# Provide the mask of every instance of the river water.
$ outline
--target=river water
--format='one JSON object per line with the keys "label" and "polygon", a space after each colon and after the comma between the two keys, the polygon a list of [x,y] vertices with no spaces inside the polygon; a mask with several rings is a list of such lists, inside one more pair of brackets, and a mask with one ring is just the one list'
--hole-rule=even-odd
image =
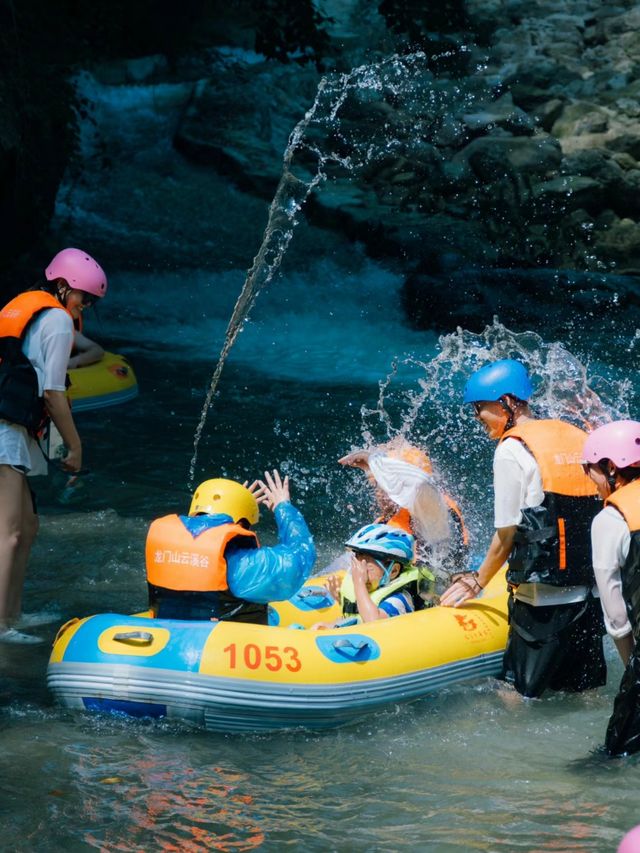
{"label": "river water", "polygon": [[[639,759],[608,760],[599,751],[622,667],[608,641],[608,687],[579,696],[555,695],[524,702],[487,680],[442,691],[410,706],[391,707],[347,728],[322,734],[294,731],[258,736],[212,734],[171,721],[137,721],[70,713],[54,707],[44,685],[48,654],[57,626],[68,618],[102,611],[133,612],[145,607],[144,538],[151,518],[185,508],[194,433],[226,324],[265,225],[266,207],[210,173],[184,166],[159,129],[170,126],[182,104],[180,91],[131,86],[114,90],[85,77],[85,93],[94,101],[94,122],[113,155],[107,170],[67,183],[55,224],[61,243],[102,246],[112,288],[86,332],[131,358],[140,382],[140,398],[123,406],[77,416],[91,472],[66,505],[59,502],[61,483],[54,476],[38,484],[42,525],[26,584],[25,610],[51,613],[52,624],[32,630],[46,641],[38,647],[0,645],[0,808],[3,850],[355,850],[610,851],[638,819]],[[399,303],[402,268],[370,261],[361,248],[303,223],[284,261],[281,274],[263,294],[231,353],[199,449],[196,479],[221,474],[244,480],[276,465],[291,475],[294,497],[314,531],[322,567],[336,554],[350,530],[370,517],[371,507],[359,473],[341,470],[335,459],[368,436],[382,440],[402,429],[428,444],[447,484],[467,509],[476,555],[486,546],[491,532],[490,445],[457,403],[467,367],[459,352],[517,353],[529,360],[539,376],[539,398],[566,407],[567,391],[547,377],[587,364],[607,411],[624,415],[639,389],[620,385],[625,371],[585,334],[575,357],[533,335],[518,338],[495,323],[485,338],[459,334],[443,339],[407,327]],[[263,516],[259,529],[264,542],[273,541],[273,520]],[[599,402],[582,398],[594,423],[602,416]],[[157,201],[161,176],[173,218]],[[201,258],[193,255],[194,239],[206,231]],[[630,328],[619,334],[631,349],[637,330]],[[572,387],[585,391],[578,369]],[[121,119],[128,112],[138,118],[134,126]]]}

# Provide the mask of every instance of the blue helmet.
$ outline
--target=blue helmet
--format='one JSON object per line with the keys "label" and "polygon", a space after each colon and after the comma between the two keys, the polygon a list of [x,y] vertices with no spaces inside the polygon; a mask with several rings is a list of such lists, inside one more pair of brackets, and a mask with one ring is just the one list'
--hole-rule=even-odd
{"label": "blue helmet", "polygon": [[413,558],[415,540],[413,536],[400,528],[392,525],[380,523],[374,523],[363,527],[350,537],[345,546],[357,552],[367,553],[383,559],[392,559],[404,565],[410,563]]}
{"label": "blue helmet", "polygon": [[533,392],[533,387],[525,367],[518,361],[511,359],[506,359],[497,361],[478,370],[469,379],[465,387],[463,400],[464,404],[483,401],[497,401],[504,395],[511,395],[521,400],[528,400]]}

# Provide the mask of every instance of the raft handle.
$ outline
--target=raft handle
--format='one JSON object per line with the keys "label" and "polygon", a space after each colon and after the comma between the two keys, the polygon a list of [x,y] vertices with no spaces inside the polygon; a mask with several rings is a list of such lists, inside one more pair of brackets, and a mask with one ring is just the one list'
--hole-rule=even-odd
{"label": "raft handle", "polygon": [[332,598],[331,594],[325,589],[319,589],[308,588],[298,591],[297,597],[301,599],[312,598]]}
{"label": "raft handle", "polygon": [[119,633],[113,635],[113,640],[119,642],[132,645],[149,645],[153,643],[154,637],[152,633],[143,631],[132,631]]}
{"label": "raft handle", "polygon": [[355,657],[366,649],[370,649],[370,643],[366,640],[354,640],[347,638],[341,638],[334,641],[332,645],[335,650],[349,657]]}
{"label": "raft handle", "polygon": [[63,624],[59,629],[57,633],[54,642],[54,646],[67,630],[80,621],[80,618],[75,617]]}

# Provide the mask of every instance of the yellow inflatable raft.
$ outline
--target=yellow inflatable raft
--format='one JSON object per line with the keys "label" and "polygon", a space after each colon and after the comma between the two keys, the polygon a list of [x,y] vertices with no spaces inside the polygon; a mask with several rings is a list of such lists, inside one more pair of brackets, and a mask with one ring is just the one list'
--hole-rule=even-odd
{"label": "yellow inflatable raft", "polygon": [[124,357],[107,351],[100,361],[90,365],[70,370],[69,374],[70,384],[68,395],[72,402],[74,412],[111,406],[127,401],[138,395],[138,385],[133,369]]}
{"label": "yellow inflatable raft", "polygon": [[71,621],[62,627],[54,644],[47,672],[48,687],[63,706],[83,710],[117,712],[134,716],[177,717],[193,721],[215,731],[256,731],[295,727],[330,728],[353,721],[387,704],[415,700],[437,689],[464,680],[499,674],[507,633],[507,595],[503,571],[488,586],[481,597],[458,609],[435,607],[400,617],[319,632],[282,625],[321,622],[336,615],[335,604],[319,593],[323,579],[314,578],[293,600],[274,607],[279,626],[264,626],[227,622],[197,622],[152,619],[147,613],[131,616],[109,613]]}

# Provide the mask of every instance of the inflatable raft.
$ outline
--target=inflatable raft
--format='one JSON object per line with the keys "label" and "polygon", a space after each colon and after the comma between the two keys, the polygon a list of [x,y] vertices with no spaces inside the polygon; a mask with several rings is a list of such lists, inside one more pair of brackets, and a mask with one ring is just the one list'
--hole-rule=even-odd
{"label": "inflatable raft", "polygon": [[323,591],[322,579],[314,578],[293,599],[273,608],[280,625],[261,626],[241,623],[158,620],[146,614],[131,616],[109,613],[69,622],[60,629],[48,664],[47,682],[56,699],[67,708],[142,716],[184,718],[214,731],[264,731],[295,727],[324,729],[346,724],[388,704],[415,700],[437,689],[469,679],[499,674],[507,634],[507,594],[503,571],[488,586],[481,597],[456,610],[437,606],[408,615],[337,629],[314,631],[282,626],[292,621],[298,626],[335,617],[337,607]]}
{"label": "inflatable raft", "polygon": [[138,393],[138,385],[133,369],[124,357],[107,351],[99,362],[69,371],[70,386],[67,393],[71,400],[74,412],[111,406],[133,399]]}

